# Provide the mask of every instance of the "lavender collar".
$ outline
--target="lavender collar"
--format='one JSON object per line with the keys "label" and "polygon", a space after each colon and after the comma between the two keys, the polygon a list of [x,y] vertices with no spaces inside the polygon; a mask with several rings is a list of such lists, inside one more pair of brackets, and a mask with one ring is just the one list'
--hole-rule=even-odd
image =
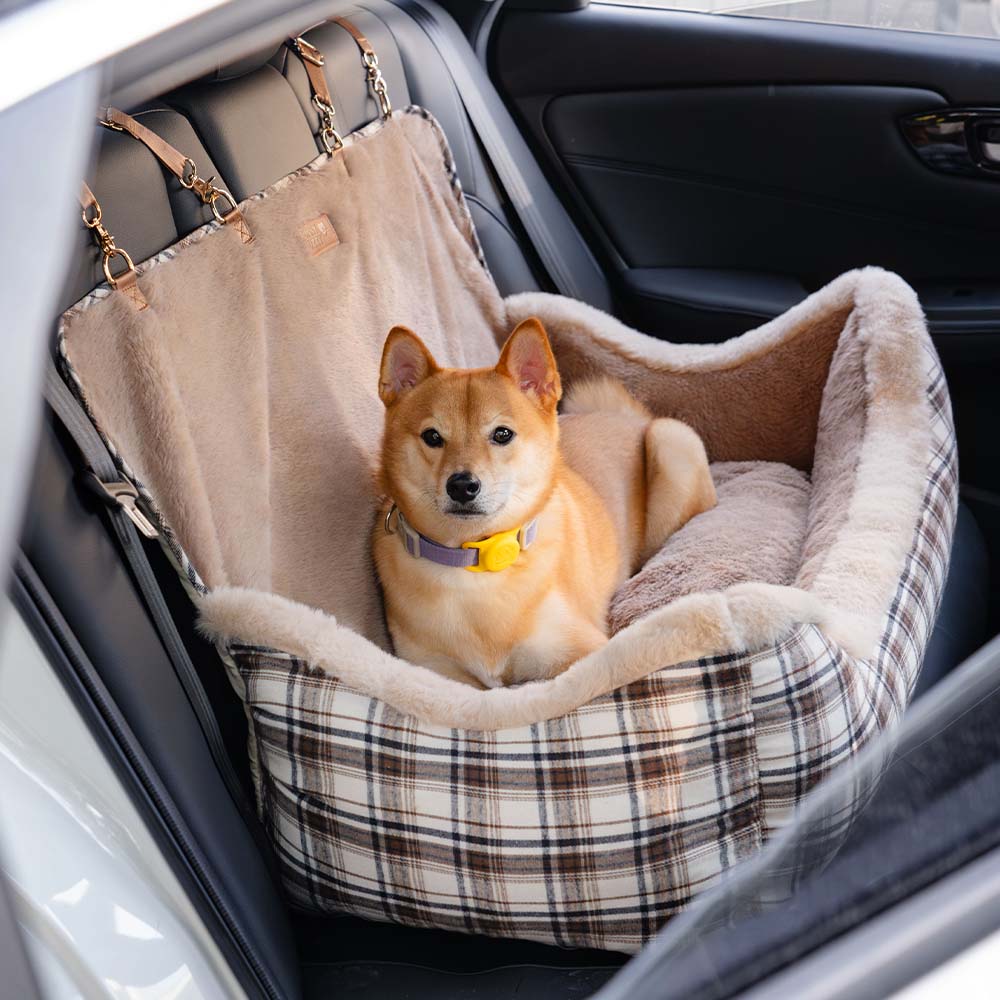
{"label": "lavender collar", "polygon": [[396,529],[407,552],[415,558],[423,558],[440,565],[465,569],[475,572],[502,570],[513,563],[521,550],[528,548],[535,540],[537,533],[537,517],[518,529],[497,533],[485,539],[458,547],[450,547],[428,539],[408,524],[400,510],[393,504],[386,518],[385,529],[391,533],[390,522],[394,510],[396,515]]}

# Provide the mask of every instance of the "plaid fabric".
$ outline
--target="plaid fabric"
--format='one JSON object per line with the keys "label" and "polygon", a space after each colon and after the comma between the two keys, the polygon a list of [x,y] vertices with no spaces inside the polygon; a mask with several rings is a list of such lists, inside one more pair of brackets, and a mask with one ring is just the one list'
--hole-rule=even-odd
{"label": "plaid fabric", "polygon": [[286,888],[294,901],[311,909],[345,910],[372,918],[579,945],[634,949],[720,870],[759,847],[761,837],[750,679],[746,662],[737,658],[686,664],[662,671],[550,722],[494,732],[461,731],[423,724],[348,688],[287,654],[236,646],[229,648],[245,683],[260,765],[260,807],[281,861]]}
{"label": "plaid fabric", "polygon": [[[261,813],[277,848],[287,892],[305,909],[348,911],[372,918],[580,946],[635,951],[673,914],[789,819],[797,803],[820,780],[899,718],[915,682],[946,577],[957,499],[956,451],[947,393],[935,356],[928,356],[929,392],[934,418],[924,508],[873,659],[856,661],[812,626],[803,626],[773,648],[673,665],[550,722],[492,732],[469,732],[424,724],[353,690],[287,653],[241,645],[228,647],[250,705]],[[868,774],[807,845],[809,867],[828,857],[874,785]]]}

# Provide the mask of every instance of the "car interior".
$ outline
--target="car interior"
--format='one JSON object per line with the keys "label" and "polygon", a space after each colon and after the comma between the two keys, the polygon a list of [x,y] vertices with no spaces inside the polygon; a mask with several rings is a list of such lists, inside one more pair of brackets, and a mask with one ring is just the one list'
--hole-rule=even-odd
{"label": "car interior", "polygon": [[[371,40],[396,107],[417,104],[433,112],[447,136],[490,270],[502,294],[544,289],[573,295],[665,341],[718,342],[765,323],[847,269],[873,263],[897,272],[917,289],[948,380],[957,428],[962,496],[944,602],[917,686],[915,707],[960,664],[1000,630],[1000,445],[995,426],[995,375],[1000,365],[1000,282],[996,270],[1000,165],[978,147],[927,156],[934,130],[910,120],[928,113],[980,109],[966,136],[979,136],[999,98],[1000,49],[994,41],[594,2],[453,3],[451,13],[424,0],[366,0],[306,17],[300,31],[321,52],[342,135],[376,117],[351,35],[327,19],[346,15]],[[13,591],[18,607],[60,660],[63,677],[125,775],[248,995],[276,997],[376,996],[590,996],[614,978],[628,956],[300,913],[284,902],[267,840],[253,808],[245,713],[214,648],[195,629],[193,605],[158,542],[141,541],[211,710],[210,732],[185,680],[178,676],[141,587],[106,516],[107,501],[90,487],[73,434],[50,408],[41,431]],[[119,105],[191,157],[240,201],[317,158],[317,122],[308,76],[282,36],[237,60],[149,100]],[[136,262],[148,259],[212,218],[210,208],[189,197],[144,145],[94,119],[96,157],[87,179],[100,196],[105,221]],[[60,312],[104,280],[99,252],[81,225]],[[901,815],[889,780],[852,840],[874,856],[873,837]],[[775,949],[765,914],[740,923],[748,951]],[[218,739],[243,791],[235,796],[221,773],[211,743]],[[678,978],[679,995],[724,995],[721,977],[707,993]],[[935,753],[938,786],[954,783]]]}

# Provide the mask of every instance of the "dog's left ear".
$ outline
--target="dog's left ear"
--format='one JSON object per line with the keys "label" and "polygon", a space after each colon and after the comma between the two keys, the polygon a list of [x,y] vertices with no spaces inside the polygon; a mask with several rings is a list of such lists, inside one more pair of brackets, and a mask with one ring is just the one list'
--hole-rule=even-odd
{"label": "dog's left ear", "polygon": [[545,410],[555,410],[561,395],[561,383],[556,363],[546,332],[539,318],[531,317],[519,323],[504,345],[496,370],[512,379],[520,389],[532,398]]}

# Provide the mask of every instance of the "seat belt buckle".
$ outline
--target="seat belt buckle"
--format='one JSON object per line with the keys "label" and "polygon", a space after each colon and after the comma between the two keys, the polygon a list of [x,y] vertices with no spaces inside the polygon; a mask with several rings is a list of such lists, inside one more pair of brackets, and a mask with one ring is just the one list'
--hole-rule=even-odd
{"label": "seat belt buckle", "polygon": [[139,494],[137,488],[128,479],[106,483],[90,470],[84,478],[88,488],[104,502],[117,504],[145,538],[154,539],[159,536],[158,530],[138,506]]}

